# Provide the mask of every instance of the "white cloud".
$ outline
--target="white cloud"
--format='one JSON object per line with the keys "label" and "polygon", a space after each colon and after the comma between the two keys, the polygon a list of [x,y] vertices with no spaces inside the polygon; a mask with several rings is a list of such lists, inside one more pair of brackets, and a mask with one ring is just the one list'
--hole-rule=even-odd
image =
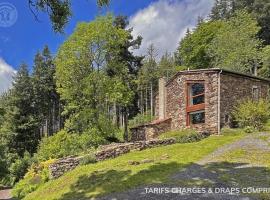
{"label": "white cloud", "polygon": [[15,76],[16,71],[1,58],[0,59],[0,94],[7,90],[7,89],[11,87],[13,78],[14,74]]}
{"label": "white cloud", "polygon": [[133,36],[141,35],[143,39],[142,45],[140,49],[135,51],[136,54],[145,54],[147,48],[152,42],[157,49],[160,58],[166,51],[173,52],[175,51],[181,38],[183,38],[185,34],[187,28],[194,28],[197,22],[198,16],[207,17],[213,5],[214,0],[160,0],[150,4],[148,7],[147,7],[139,11],[134,15],[130,17],[130,27],[133,27]]}

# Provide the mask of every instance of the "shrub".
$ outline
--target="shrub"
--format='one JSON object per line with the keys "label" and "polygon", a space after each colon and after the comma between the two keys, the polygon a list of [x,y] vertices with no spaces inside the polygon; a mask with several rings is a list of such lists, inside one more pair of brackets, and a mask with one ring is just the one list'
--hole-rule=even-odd
{"label": "shrub", "polygon": [[28,152],[25,152],[23,158],[19,158],[15,160],[16,161],[12,163],[9,169],[9,176],[11,185],[12,185],[20,180],[26,174],[28,167],[32,164],[33,160]]}
{"label": "shrub", "polygon": [[79,155],[89,151],[89,149],[95,148],[99,145],[108,143],[108,142],[102,135],[98,134],[97,130],[92,129],[91,132],[82,134],[68,133],[64,130],[62,130],[56,134],[52,136],[45,138],[40,142],[38,150],[36,155],[34,156],[40,161],[44,161],[50,159],[55,159],[64,157],[72,155]]}
{"label": "shrub", "polygon": [[89,144],[90,136],[85,135],[69,134],[63,130],[50,137],[45,138],[41,141],[36,155],[35,155],[39,161],[42,161],[64,157],[71,155],[77,155],[91,145]]}
{"label": "shrub", "polygon": [[129,120],[129,126],[132,127],[138,126],[152,121],[153,119],[153,118],[150,113],[150,111],[145,112],[147,113],[141,114],[140,113],[136,115],[133,119]]}
{"label": "shrub", "polygon": [[26,195],[34,191],[39,187],[45,183],[49,180],[49,165],[56,161],[54,160],[47,160],[49,161],[38,163],[40,164],[35,163],[31,165],[31,167],[27,173],[25,174],[24,178],[19,181],[14,187],[12,191],[12,195],[17,198],[20,199],[24,198]]}
{"label": "shrub", "polygon": [[233,116],[238,124],[241,128],[249,127],[249,132],[251,128],[258,130],[262,130],[264,125],[266,124],[268,119],[269,119],[269,112],[270,104],[266,100],[260,99],[259,101],[255,101],[249,100],[241,101],[234,107]]}
{"label": "shrub", "polygon": [[253,127],[249,126],[247,126],[244,128],[244,132],[247,133],[254,133],[252,132],[256,131]]}
{"label": "shrub", "polygon": [[7,160],[7,157],[4,145],[2,144],[0,144],[0,180],[1,180],[5,177],[8,172],[7,166],[8,164],[6,158]]}
{"label": "shrub", "polygon": [[159,138],[159,139],[174,138],[175,138],[177,143],[189,143],[199,141],[204,138],[208,136],[208,134],[204,133],[199,133],[192,129],[182,129],[184,130],[174,131],[167,132],[165,133],[160,135]]}
{"label": "shrub", "polygon": [[[13,186],[14,184],[19,178],[15,178],[17,177],[16,174],[22,174],[25,168],[25,164],[27,159],[28,159],[28,155],[25,156],[25,158],[22,158],[15,153],[10,153],[4,152],[4,157],[1,158],[4,162],[1,163],[0,169],[4,171],[2,171],[0,172],[1,176],[0,183],[6,186]],[[27,152],[26,154],[28,154]],[[19,167],[20,166],[22,167]]]}
{"label": "shrub", "polygon": [[96,163],[97,162],[95,154],[92,152],[83,157],[80,161],[80,165],[85,165],[93,163]]}

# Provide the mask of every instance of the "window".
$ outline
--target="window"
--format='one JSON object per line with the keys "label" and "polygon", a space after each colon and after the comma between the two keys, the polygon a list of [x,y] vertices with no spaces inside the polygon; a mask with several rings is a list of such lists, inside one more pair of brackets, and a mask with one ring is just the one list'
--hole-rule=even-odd
{"label": "window", "polygon": [[258,100],[259,98],[259,88],[257,86],[253,86],[252,89],[252,97],[254,100]]}
{"label": "window", "polygon": [[204,82],[202,81],[188,81],[187,84],[187,125],[204,123],[205,121],[205,89]]}
{"label": "window", "polygon": [[195,124],[204,123],[205,121],[205,113],[203,109],[202,111],[190,112],[189,115],[190,120],[191,124]]}
{"label": "window", "polygon": [[190,101],[190,105],[196,105],[204,103],[204,84],[200,83],[193,83],[195,84],[191,84],[189,85],[190,99],[189,97]]}

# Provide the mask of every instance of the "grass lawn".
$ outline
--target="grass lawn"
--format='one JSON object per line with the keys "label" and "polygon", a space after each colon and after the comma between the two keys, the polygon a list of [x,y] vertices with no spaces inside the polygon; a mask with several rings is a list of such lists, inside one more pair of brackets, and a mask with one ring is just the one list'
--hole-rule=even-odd
{"label": "grass lawn", "polygon": [[[177,144],[149,149],[137,152],[132,152],[114,159],[104,161],[94,164],[80,166],[56,180],[50,181],[34,192],[25,197],[26,200],[46,199],[50,200],[55,199],[61,200],[72,199],[87,199],[119,191],[123,191],[141,185],[147,184],[164,183],[168,182],[170,175],[184,168],[223,145],[237,140],[243,137],[243,134],[229,134],[222,136],[211,136],[198,142],[183,144]],[[150,159],[154,162],[137,165],[130,165],[128,161],[141,161],[145,159]]]}

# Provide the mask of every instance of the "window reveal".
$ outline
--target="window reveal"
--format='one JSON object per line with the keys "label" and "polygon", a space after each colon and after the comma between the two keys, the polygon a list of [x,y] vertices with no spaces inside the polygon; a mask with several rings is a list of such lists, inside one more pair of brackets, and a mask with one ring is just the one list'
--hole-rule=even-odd
{"label": "window reveal", "polygon": [[205,88],[204,83],[203,81],[197,82],[199,81],[188,81],[187,84],[187,124],[188,126],[194,124],[206,123],[205,122]]}
{"label": "window reveal", "polygon": [[253,86],[252,89],[252,94],[253,100],[258,100],[259,98],[259,88],[257,86]]}

